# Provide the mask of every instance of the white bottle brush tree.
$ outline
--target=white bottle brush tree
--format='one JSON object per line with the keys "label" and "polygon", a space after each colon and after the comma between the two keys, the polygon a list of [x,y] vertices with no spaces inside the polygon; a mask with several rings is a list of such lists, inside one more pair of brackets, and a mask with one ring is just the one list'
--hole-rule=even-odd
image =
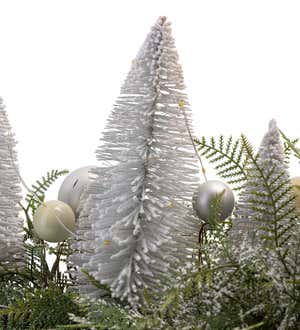
{"label": "white bottle brush tree", "polygon": [[11,127],[8,120],[4,104],[0,97],[0,137],[1,141],[0,146],[0,224],[0,262],[2,266],[8,266],[22,264],[24,259],[23,230],[23,220],[19,215],[20,208],[18,204],[21,199],[21,194],[20,179],[16,171],[17,163],[17,155],[15,150],[16,142],[11,131]]}
{"label": "white bottle brush tree", "polygon": [[[102,143],[96,152],[100,166],[95,170],[97,177],[87,191],[88,198],[83,200],[83,208],[79,222],[79,238],[74,243],[74,248],[78,251],[70,258],[78,267],[86,270],[98,281],[109,286],[113,296],[127,300],[133,305],[142,303],[144,290],[157,291],[169,282],[175,269],[186,260],[189,254],[188,250],[197,240],[198,220],[191,208],[192,197],[199,180],[197,159],[186,127],[183,110],[185,111],[187,121],[191,127],[191,113],[184,90],[183,78],[169,23],[162,16],[152,28],[132,65],[103,134]],[[84,292],[87,288],[83,283],[81,288]]]}
{"label": "white bottle brush tree", "polygon": [[[300,224],[286,162],[284,149],[275,120],[272,120],[260,146],[258,153],[254,152],[253,148],[243,134],[240,140],[241,149],[247,159],[240,168],[246,175],[247,180],[241,192],[232,220],[232,227],[220,246],[216,245],[214,240],[211,244],[211,262],[214,266],[205,271],[211,273],[209,285],[203,285],[196,299],[206,302],[200,307],[203,317],[202,324],[218,324],[218,326],[233,328],[235,324],[243,328],[252,325],[256,327],[283,329],[296,329],[299,324],[299,287],[300,265],[299,258],[300,238]],[[187,301],[189,307],[191,302]]]}
{"label": "white bottle brush tree", "polygon": [[237,205],[231,233],[231,238],[233,242],[241,241],[239,239],[244,239],[247,246],[254,248],[269,248],[276,250],[280,253],[281,248],[287,246],[286,244],[294,230],[294,227],[297,223],[297,215],[295,211],[295,203],[293,194],[291,188],[291,183],[287,167],[283,146],[275,120],[272,120],[269,125],[269,129],[262,141],[258,154],[254,156],[253,152],[245,137],[242,137],[249,159],[248,179],[240,196],[238,205]]}
{"label": "white bottle brush tree", "polygon": [[299,291],[297,294],[297,284],[299,280],[300,271],[299,254],[300,242],[299,238],[300,230],[299,210],[296,209],[295,199],[286,162],[284,150],[280,137],[280,132],[274,119],[269,123],[269,129],[263,139],[257,155],[254,155],[252,148],[246,138],[242,136],[243,145],[249,158],[248,180],[241,194],[236,210],[232,228],[229,238],[233,247],[232,251],[239,264],[243,265],[249,261],[253,263],[259,258],[261,272],[265,272],[272,280],[275,288],[274,295],[286,308],[284,312],[284,318],[281,324],[282,329],[295,322],[291,316],[296,307],[295,303],[299,297]]}

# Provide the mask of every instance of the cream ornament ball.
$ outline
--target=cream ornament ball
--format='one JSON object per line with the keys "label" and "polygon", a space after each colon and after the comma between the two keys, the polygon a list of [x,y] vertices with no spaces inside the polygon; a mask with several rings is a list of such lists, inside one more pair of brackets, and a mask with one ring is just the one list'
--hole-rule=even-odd
{"label": "cream ornament ball", "polygon": [[234,195],[230,187],[226,184],[220,181],[214,180],[210,180],[200,185],[198,189],[195,193],[193,197],[193,207],[197,214],[200,219],[208,223],[210,213],[210,209],[212,201],[219,195],[221,196],[220,211],[220,220],[224,220],[229,217],[232,213],[234,207],[235,201]]}
{"label": "cream ornament ball", "polygon": [[295,197],[296,206],[300,211],[300,177],[295,177],[291,179],[292,187],[293,185],[293,190]]}
{"label": "cream ornament ball", "polygon": [[66,177],[61,186],[58,195],[58,200],[59,200],[69,205],[73,210],[76,215],[77,211],[82,193],[87,185],[94,177],[90,172],[91,169],[96,167],[94,166],[87,166],[78,169],[72,172]]}
{"label": "cream ornament ball", "polygon": [[68,238],[75,229],[76,228],[75,215],[73,211],[70,206],[65,203],[61,201],[52,200],[45,202],[38,207],[33,217],[33,226],[36,233],[38,237],[49,242],[61,242]]}

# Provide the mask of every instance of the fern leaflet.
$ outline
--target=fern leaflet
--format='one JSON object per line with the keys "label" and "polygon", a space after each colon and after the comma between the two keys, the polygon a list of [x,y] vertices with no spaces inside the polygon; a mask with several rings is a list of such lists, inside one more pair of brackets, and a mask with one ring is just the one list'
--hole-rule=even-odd
{"label": "fern leaflet", "polygon": [[66,170],[62,170],[62,171],[57,170],[53,170],[50,172],[46,172],[48,173],[44,176],[43,176],[41,180],[37,180],[35,184],[32,185],[32,189],[27,194],[25,198],[25,199],[28,204],[26,208],[27,212],[30,208],[32,209],[32,213],[34,214],[37,207],[40,203],[40,202],[44,200],[45,193],[50,186],[52,184],[60,177],[67,174],[70,171]]}
{"label": "fern leaflet", "polygon": [[231,135],[226,141],[222,135],[217,139],[212,137],[208,140],[204,137],[194,140],[200,155],[206,157],[209,163],[213,164],[217,174],[218,175],[226,180],[228,184],[233,185],[235,190],[239,190],[247,179],[246,164],[247,166],[247,158],[243,152],[243,145],[240,139],[234,141]]}
{"label": "fern leaflet", "polygon": [[287,159],[289,160],[291,154],[292,152],[294,156],[299,159],[299,163],[300,161],[300,148],[295,145],[299,142],[299,138],[295,139],[292,140],[287,137],[282,131],[280,131],[282,138],[283,136],[284,142],[284,151]]}

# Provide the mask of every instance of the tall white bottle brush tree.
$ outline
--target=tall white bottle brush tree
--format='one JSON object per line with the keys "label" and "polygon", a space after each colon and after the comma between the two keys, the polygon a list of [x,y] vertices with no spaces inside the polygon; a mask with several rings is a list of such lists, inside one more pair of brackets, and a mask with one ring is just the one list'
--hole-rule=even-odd
{"label": "tall white bottle brush tree", "polygon": [[[152,28],[140,50],[121,89],[121,93],[110,115],[99,146],[96,153],[100,166],[94,170],[96,178],[89,187],[83,199],[77,239],[72,246],[79,252],[74,254],[72,261],[80,268],[85,269],[98,281],[109,286],[114,297],[128,300],[133,305],[142,303],[144,290],[159,291],[167,285],[173,272],[186,261],[192,247],[197,241],[197,231],[199,227],[199,221],[191,207],[192,197],[199,183],[199,170],[196,157],[186,124],[191,128],[191,112],[184,89],[183,77],[170,27],[165,17],[160,17]],[[95,294],[95,288],[87,284],[87,280],[81,277],[81,291]]]}

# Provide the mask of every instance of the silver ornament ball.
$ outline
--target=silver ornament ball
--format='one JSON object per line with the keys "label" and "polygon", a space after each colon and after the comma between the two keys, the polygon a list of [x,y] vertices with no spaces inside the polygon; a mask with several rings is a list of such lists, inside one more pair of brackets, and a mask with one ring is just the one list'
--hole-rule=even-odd
{"label": "silver ornament ball", "polygon": [[73,210],[76,215],[78,208],[81,196],[86,186],[90,183],[93,178],[93,176],[90,172],[91,169],[96,167],[94,166],[87,166],[78,169],[72,172],[66,177],[61,186],[58,195],[58,200],[64,202],[70,206]]}
{"label": "silver ornament ball", "polygon": [[221,202],[220,207],[220,220],[224,220],[229,217],[232,213],[234,206],[235,200],[234,195],[230,187],[226,184],[220,181],[214,180],[210,180],[200,185],[198,189],[195,193],[193,197],[193,207],[197,214],[200,219],[206,222],[208,222],[210,211],[211,202],[219,195],[222,194]]}

